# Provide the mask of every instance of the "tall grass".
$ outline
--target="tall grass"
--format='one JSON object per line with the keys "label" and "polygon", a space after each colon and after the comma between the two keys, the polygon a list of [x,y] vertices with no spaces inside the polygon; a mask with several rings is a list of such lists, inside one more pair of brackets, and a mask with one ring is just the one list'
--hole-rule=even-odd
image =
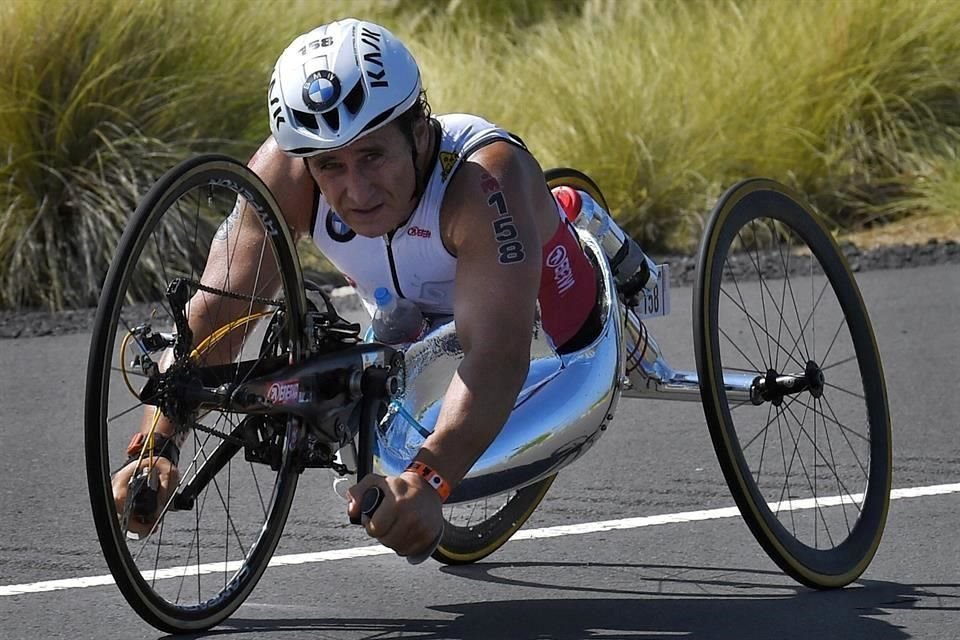
{"label": "tall grass", "polygon": [[519,131],[546,165],[568,164],[584,168],[599,180],[621,221],[650,247],[689,249],[712,202],[734,181],[752,175],[770,175],[801,189],[842,228],[886,220],[925,208],[960,211],[960,200],[951,200],[949,186],[955,178],[957,119],[960,109],[960,6],[954,3],[859,0],[855,2],[799,2],[758,1],[681,3],[640,0],[631,3],[587,1],[580,21],[548,20],[529,30],[515,46],[487,34],[466,38],[443,34],[442,22],[431,35],[427,77],[444,77],[442,69],[455,60],[450,77],[470,77],[468,87],[444,81],[438,102],[481,111]]}
{"label": "tall grass", "polygon": [[59,4],[56,11],[36,0],[13,0],[0,9],[0,207],[0,307],[40,306],[54,308],[92,304],[129,214],[159,175],[185,156],[201,150],[217,150],[245,157],[264,136],[260,123],[268,77],[276,52],[299,26],[271,16],[280,33],[261,27],[268,17],[265,5],[227,0],[96,0]]}
{"label": "tall grass", "polygon": [[960,4],[933,0],[690,0],[561,0],[441,0],[277,1],[231,0],[96,0],[58,5],[56,12],[37,0],[7,0],[0,13],[0,308],[59,307],[92,304],[126,218],[155,179],[179,159],[205,149],[246,157],[268,133],[263,101],[270,68],[282,48],[297,34],[329,19],[350,15],[384,22],[407,42],[419,60],[435,112],[468,111],[487,116],[522,135],[544,166],[570,165],[586,170],[599,181],[621,222],[649,248],[689,251],[712,204],[731,183],[753,174],[775,177],[801,190],[841,229],[882,222],[917,212],[959,215],[960,195]]}

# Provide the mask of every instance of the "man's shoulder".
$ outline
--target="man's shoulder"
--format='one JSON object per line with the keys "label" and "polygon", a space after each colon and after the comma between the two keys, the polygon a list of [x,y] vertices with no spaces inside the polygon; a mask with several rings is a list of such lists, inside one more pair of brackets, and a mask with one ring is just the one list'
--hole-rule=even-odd
{"label": "man's shoulder", "polygon": [[496,210],[499,202],[508,197],[523,199],[525,193],[537,191],[537,187],[544,184],[542,174],[536,161],[526,150],[507,140],[500,140],[487,145],[473,153],[461,165],[449,185],[443,205],[442,217],[446,223],[456,225],[458,220],[465,216],[471,220],[481,211]]}
{"label": "man's shoulder", "polygon": [[442,124],[465,123],[481,123],[496,127],[497,125],[492,121],[478,114],[459,112],[449,112],[451,113],[437,114],[432,115]]}
{"label": "man's shoulder", "polygon": [[438,123],[442,132],[442,138],[441,145],[452,151],[468,151],[470,147],[485,139],[492,137],[514,137],[509,132],[494,122],[482,116],[466,113],[448,113],[433,116]]}
{"label": "man's shoulder", "polygon": [[442,130],[442,135],[438,156],[442,171],[441,178],[445,184],[445,203],[458,202],[458,197],[477,183],[478,172],[482,170],[493,171],[500,164],[518,153],[525,153],[516,143],[515,137],[505,130],[481,116],[462,113],[436,115]]}

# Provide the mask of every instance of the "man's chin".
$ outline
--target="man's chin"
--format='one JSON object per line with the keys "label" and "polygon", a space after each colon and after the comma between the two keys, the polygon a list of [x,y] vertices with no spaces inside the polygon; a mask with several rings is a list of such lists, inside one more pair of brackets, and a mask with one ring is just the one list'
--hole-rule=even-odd
{"label": "man's chin", "polygon": [[364,237],[373,238],[385,235],[392,229],[389,225],[372,221],[362,221],[351,227],[357,235]]}
{"label": "man's chin", "polygon": [[358,235],[371,238],[383,236],[398,226],[387,220],[382,216],[371,216],[370,219],[365,219],[355,220],[351,227]]}

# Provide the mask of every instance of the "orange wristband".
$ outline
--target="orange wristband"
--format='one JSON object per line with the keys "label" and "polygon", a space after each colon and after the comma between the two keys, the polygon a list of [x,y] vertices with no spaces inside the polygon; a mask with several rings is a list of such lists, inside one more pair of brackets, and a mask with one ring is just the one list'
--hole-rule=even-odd
{"label": "orange wristband", "polygon": [[415,461],[410,463],[405,470],[417,474],[436,490],[440,497],[442,502],[445,502],[451,493],[451,489],[448,483],[436,472],[424,463]]}

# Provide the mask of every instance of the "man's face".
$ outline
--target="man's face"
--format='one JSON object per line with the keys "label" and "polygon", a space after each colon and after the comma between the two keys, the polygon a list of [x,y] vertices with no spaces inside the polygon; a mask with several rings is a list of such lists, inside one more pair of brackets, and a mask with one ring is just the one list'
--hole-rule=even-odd
{"label": "man's face", "polygon": [[412,158],[412,149],[397,124],[391,123],[338,150],[322,153],[307,159],[308,167],[326,200],[349,227],[361,236],[374,237],[383,235],[396,228],[408,218],[415,203],[413,199],[416,178]]}

